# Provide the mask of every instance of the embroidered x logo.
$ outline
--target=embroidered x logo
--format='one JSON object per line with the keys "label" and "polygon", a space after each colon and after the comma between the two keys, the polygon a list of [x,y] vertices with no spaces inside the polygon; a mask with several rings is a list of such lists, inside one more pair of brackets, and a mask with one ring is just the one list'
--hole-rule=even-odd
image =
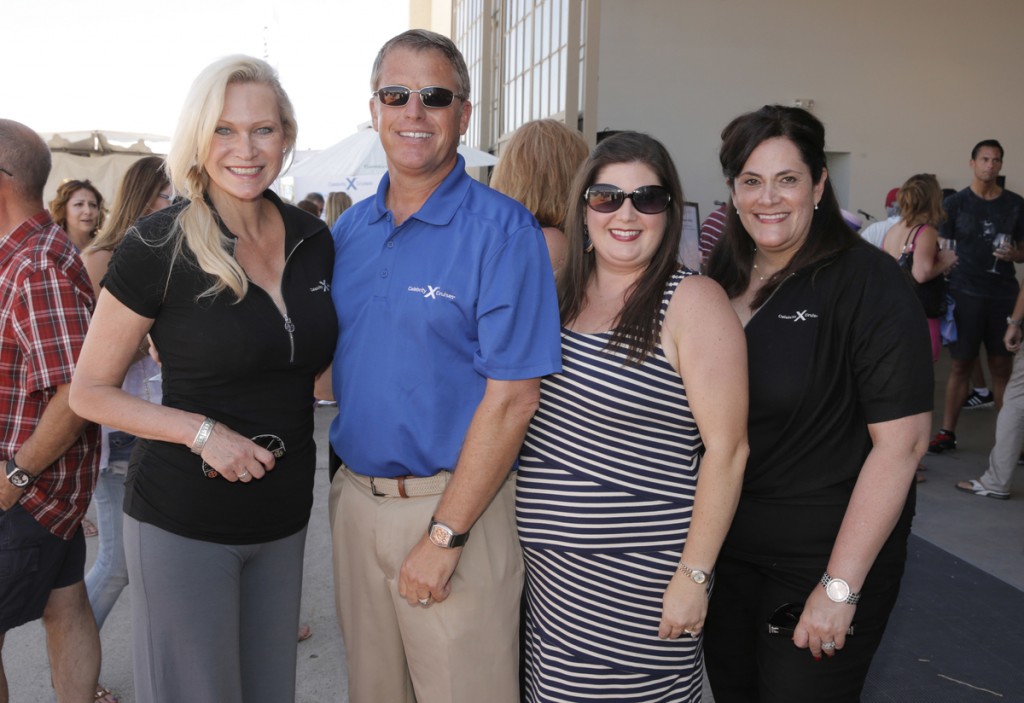
{"label": "embroidered x logo", "polygon": [[428,291],[424,295],[425,298],[435,299],[436,301],[436,296],[440,289],[440,286],[433,286],[427,285]]}

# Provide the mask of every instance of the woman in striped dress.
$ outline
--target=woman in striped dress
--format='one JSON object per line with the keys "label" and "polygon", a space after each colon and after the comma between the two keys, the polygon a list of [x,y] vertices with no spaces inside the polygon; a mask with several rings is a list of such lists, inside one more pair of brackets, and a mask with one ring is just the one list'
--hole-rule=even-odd
{"label": "woman in striped dress", "polygon": [[517,488],[517,522],[526,560],[526,701],[540,702],[607,700],[651,703],[701,700],[703,665],[701,639],[712,569],[736,505],[746,458],[747,385],[745,341],[737,318],[718,284],[679,268],[676,259],[682,223],[682,192],[674,165],[663,145],[647,135],[626,132],[601,141],[577,174],[566,224],[570,252],[558,283],[563,332],[563,372],[543,380],[540,406],[523,445]]}

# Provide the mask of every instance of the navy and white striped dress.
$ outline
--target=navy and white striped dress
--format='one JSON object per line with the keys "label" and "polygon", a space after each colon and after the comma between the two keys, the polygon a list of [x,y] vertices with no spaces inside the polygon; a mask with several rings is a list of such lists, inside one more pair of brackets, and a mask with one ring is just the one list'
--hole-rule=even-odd
{"label": "navy and white striped dress", "polygon": [[[611,333],[584,334],[562,329],[563,372],[543,379],[540,405],[524,441],[517,481],[516,520],[526,560],[526,701],[550,703],[565,701],[670,702],[701,700],[703,661],[700,639],[660,640],[658,635],[663,593],[675,572],[688,531],[703,445],[679,374],[672,368],[659,345],[641,366],[627,365],[625,352],[605,350]],[[666,285],[660,315],[662,319],[676,287],[690,271],[679,271]]]}

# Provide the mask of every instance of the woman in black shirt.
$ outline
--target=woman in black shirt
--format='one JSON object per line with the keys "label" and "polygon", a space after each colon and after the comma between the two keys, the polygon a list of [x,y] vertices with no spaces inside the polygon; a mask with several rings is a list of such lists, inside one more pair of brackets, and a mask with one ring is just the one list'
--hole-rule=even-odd
{"label": "woman in black shirt", "polygon": [[749,434],[750,452],[740,502],[717,564],[715,588],[707,616],[705,650],[709,676],[716,702],[856,701],[898,592],[913,509],[912,483],[917,463],[926,449],[933,392],[926,320],[905,277],[890,257],[861,241],[844,223],[825,168],[824,128],[814,116],[797,108],[770,106],[735,119],[724,131],[720,157],[732,196],[725,235],[709,261],[709,274],[723,285],[745,327],[748,346],[750,395]]}
{"label": "woman in black shirt", "polygon": [[[296,127],[293,110],[271,67],[258,59],[234,55],[210,65],[193,83],[167,159],[173,186],[186,200],[140,221],[114,254],[73,382],[72,402],[78,414],[142,438],[132,456],[126,481],[125,546],[132,592],[136,700],[141,701],[280,702],[294,699],[296,636],[305,533],[311,507],[316,453],[313,437],[313,382],[331,360],[337,329],[329,292],[334,258],[332,241],[324,222],[284,203],[269,189],[295,144]],[[147,333],[162,357],[163,405],[152,404],[119,390],[126,368]]]}

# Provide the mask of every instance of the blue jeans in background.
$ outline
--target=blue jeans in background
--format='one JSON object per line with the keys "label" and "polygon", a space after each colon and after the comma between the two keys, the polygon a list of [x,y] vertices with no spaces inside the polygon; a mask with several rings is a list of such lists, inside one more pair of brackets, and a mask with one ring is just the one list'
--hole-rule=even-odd
{"label": "blue jeans in background", "polygon": [[101,468],[93,497],[96,508],[99,547],[96,560],[85,578],[87,594],[96,619],[97,629],[101,629],[106,619],[129,580],[123,545],[123,509],[125,476],[130,456],[136,440],[135,436],[122,432],[113,432],[109,434],[110,454],[107,466]]}

